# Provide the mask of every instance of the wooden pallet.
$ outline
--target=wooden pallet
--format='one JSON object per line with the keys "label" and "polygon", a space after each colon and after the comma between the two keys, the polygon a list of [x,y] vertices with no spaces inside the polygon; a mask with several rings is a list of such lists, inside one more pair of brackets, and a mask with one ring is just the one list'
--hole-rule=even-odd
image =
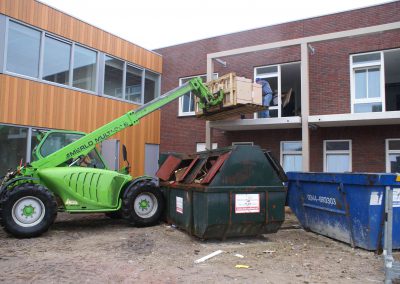
{"label": "wooden pallet", "polygon": [[213,108],[207,111],[206,113],[198,114],[197,117],[201,119],[212,121],[218,120],[222,120],[234,117],[239,117],[244,114],[249,114],[265,110],[267,107],[262,106],[255,104],[238,104],[240,105],[236,105],[229,107],[221,107],[223,106]]}

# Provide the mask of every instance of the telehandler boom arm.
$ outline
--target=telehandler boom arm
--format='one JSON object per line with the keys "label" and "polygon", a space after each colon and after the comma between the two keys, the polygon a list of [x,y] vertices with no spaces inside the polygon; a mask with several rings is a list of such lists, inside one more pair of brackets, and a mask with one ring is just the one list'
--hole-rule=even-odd
{"label": "telehandler boom arm", "polygon": [[77,140],[66,146],[47,156],[31,163],[29,167],[22,169],[22,171],[29,175],[28,172],[40,169],[59,166],[65,163],[86,155],[96,147],[96,144],[100,143],[117,133],[127,128],[139,123],[140,119],[160,108],[172,101],[191,91],[195,95],[200,98],[200,102],[199,106],[203,109],[220,103],[223,98],[223,94],[221,93],[215,95],[211,94],[207,87],[202,82],[200,78],[195,78],[181,86],[168,92],[154,100],[146,104],[135,110],[130,111],[118,118],[99,128]]}

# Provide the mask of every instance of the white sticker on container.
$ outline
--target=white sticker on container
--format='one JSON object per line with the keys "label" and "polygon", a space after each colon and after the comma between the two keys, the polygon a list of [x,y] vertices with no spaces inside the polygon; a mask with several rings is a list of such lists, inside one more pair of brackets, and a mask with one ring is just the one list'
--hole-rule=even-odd
{"label": "white sticker on container", "polygon": [[393,188],[393,207],[400,207],[400,188]]}
{"label": "white sticker on container", "polygon": [[260,194],[236,194],[235,197],[235,212],[236,214],[245,213],[259,213],[260,211]]}
{"label": "white sticker on container", "polygon": [[177,195],[176,200],[176,212],[183,214],[183,199],[182,197],[178,197]]}
{"label": "white sticker on container", "polygon": [[383,194],[378,192],[371,192],[370,201],[370,205],[380,205],[382,204],[382,200]]}

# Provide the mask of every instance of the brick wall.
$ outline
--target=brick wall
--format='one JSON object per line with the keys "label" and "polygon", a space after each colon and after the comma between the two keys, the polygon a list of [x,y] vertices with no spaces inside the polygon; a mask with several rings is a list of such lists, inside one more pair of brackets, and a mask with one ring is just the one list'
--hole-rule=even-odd
{"label": "brick wall", "polygon": [[316,131],[310,131],[310,159],[311,163],[310,168],[311,171],[323,171],[323,140],[352,140],[352,168],[353,172],[385,172],[385,139],[396,138],[400,138],[400,129],[398,125],[384,125],[380,126],[345,127],[318,128]]}
{"label": "brick wall", "polygon": [[[163,56],[163,70],[162,89],[163,93],[177,86],[181,77],[205,74],[207,54],[230,49],[340,31],[400,21],[400,1],[382,5],[277,25],[182,44],[155,50]],[[372,35],[315,43],[316,54],[309,56],[310,64],[310,114],[333,114],[350,112],[350,91],[349,54],[400,47],[400,31],[391,31]],[[193,117],[178,117],[178,101],[163,107],[161,117],[161,152],[172,151],[194,152],[196,142],[205,142],[205,122]],[[222,58],[228,63],[227,69],[215,63],[215,71],[221,75],[233,71],[242,76],[253,79],[254,67],[300,61],[300,46],[295,46]],[[213,131],[213,142],[217,142],[220,147],[230,145],[234,141],[252,141],[270,150],[279,159],[279,140],[301,140],[301,131],[297,129],[291,130],[275,130],[228,132]],[[391,138],[400,136],[399,126],[392,127],[338,128],[321,128],[311,134],[312,151],[311,156],[311,170],[322,170],[322,140],[329,136],[339,140],[345,133],[352,134],[355,129],[364,131],[358,134],[364,139],[372,130],[374,135],[384,128],[384,137],[393,134]],[[358,158],[353,161],[353,170],[384,171],[384,154],[376,150],[379,156],[368,165]],[[374,148],[385,142],[383,138],[374,144]],[[362,144],[358,151],[368,152]],[[359,138],[353,136],[356,142]]]}
{"label": "brick wall", "polygon": [[360,53],[384,50],[387,49],[400,48],[400,31],[389,31],[370,35],[313,43],[311,44],[315,49],[315,54],[309,56],[310,103],[310,115],[317,115],[351,113],[350,76],[350,55]]}

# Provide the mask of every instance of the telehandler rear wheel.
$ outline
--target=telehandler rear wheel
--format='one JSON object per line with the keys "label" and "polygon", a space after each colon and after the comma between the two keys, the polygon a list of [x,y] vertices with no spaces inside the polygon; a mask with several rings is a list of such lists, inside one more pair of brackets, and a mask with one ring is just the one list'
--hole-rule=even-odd
{"label": "telehandler rear wheel", "polygon": [[0,223],[4,228],[8,232],[16,237],[23,238],[37,237],[46,232],[53,223],[57,215],[57,204],[53,195],[46,187],[36,184],[30,184],[26,183],[18,186],[11,190],[7,190],[0,202]]}
{"label": "telehandler rear wheel", "polygon": [[155,186],[152,182],[148,181],[141,181],[128,188],[125,192],[123,198],[123,216],[132,224],[139,227],[150,226],[156,224],[160,219],[162,215],[164,208],[164,202],[162,194],[158,187]]}

